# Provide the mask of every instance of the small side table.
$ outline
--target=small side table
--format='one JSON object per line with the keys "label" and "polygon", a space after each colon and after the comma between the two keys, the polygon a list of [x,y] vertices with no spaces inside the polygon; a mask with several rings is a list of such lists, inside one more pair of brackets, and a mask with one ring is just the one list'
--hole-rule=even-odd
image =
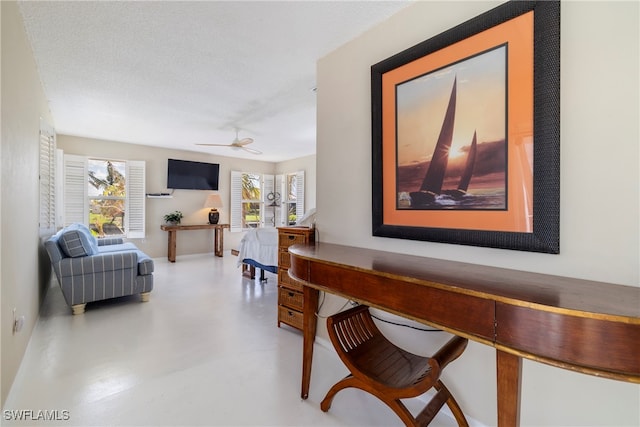
{"label": "small side table", "polygon": [[223,255],[223,237],[224,235],[223,231],[225,228],[230,229],[230,224],[194,224],[192,225],[161,225],[161,230],[168,232],[168,253],[167,257],[170,262],[175,262],[176,258],[176,249],[177,231],[182,230],[191,230],[214,229],[214,252],[215,256],[222,257]]}

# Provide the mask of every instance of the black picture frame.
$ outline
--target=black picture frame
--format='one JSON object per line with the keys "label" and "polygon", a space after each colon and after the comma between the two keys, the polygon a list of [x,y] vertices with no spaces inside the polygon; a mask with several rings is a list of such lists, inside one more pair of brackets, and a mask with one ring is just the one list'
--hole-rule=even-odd
{"label": "black picture frame", "polygon": [[[371,67],[372,135],[372,232],[374,236],[517,250],[557,254],[560,250],[559,233],[560,195],[560,3],[556,1],[510,1],[384,60]],[[525,232],[442,227],[430,225],[428,219],[418,226],[398,224],[387,220],[384,211],[385,203],[383,191],[385,187],[383,144],[384,129],[383,124],[383,102],[396,102],[390,99],[383,99],[383,77],[386,73],[511,20],[533,11],[533,124],[533,185],[532,230]]]}

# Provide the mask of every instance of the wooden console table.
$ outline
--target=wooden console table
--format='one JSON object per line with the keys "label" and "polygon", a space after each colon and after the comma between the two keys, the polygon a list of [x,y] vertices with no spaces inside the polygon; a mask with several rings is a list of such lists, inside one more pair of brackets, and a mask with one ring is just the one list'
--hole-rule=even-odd
{"label": "wooden console table", "polygon": [[316,313],[319,289],[374,307],[398,314],[496,348],[497,360],[498,426],[518,426],[519,421],[522,357],[582,373],[640,384],[640,360],[638,353],[640,338],[640,288],[407,255],[325,243],[312,245],[295,245],[289,248],[291,259],[290,276],[304,283],[302,399],[308,398],[316,323]]}
{"label": "wooden console table", "polygon": [[176,247],[177,231],[191,230],[214,229],[214,252],[215,256],[222,257],[223,255],[223,237],[224,235],[223,230],[226,228],[230,228],[230,224],[197,224],[193,225],[161,225],[161,229],[168,232],[168,253],[167,257],[170,262],[175,262],[176,258]]}

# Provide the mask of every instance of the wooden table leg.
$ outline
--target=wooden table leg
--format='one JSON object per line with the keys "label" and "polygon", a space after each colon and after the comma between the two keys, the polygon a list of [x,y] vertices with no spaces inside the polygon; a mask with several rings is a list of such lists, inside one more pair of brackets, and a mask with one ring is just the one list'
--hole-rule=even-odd
{"label": "wooden table leg", "polygon": [[223,229],[218,228],[214,228],[214,252],[215,256],[222,257],[223,257],[223,238],[224,234]]}
{"label": "wooden table leg", "polygon": [[313,352],[313,348],[316,334],[317,318],[316,312],[318,305],[318,301],[319,291],[304,285],[303,322],[303,346],[302,375],[301,398],[306,399],[308,398],[310,383]]}
{"label": "wooden table leg", "polygon": [[177,232],[174,230],[169,230],[168,233],[168,260],[171,262],[175,262],[176,258],[176,242]]}
{"label": "wooden table leg", "polygon": [[520,399],[521,387],[522,359],[518,356],[498,350],[496,351],[497,361],[497,393],[498,427],[514,427],[520,425]]}

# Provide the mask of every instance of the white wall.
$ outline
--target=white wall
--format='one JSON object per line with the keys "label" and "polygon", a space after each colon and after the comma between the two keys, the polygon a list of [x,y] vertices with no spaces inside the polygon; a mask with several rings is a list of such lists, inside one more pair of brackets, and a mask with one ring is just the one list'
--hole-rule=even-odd
{"label": "white wall", "polygon": [[[38,186],[39,166],[39,140],[40,118],[49,124],[53,124],[37,71],[36,65],[22,25],[22,19],[15,2],[2,1],[0,6],[1,22],[1,91],[1,176],[0,208],[1,229],[0,233],[1,345],[1,403],[4,403],[22,358],[37,317],[40,305],[45,295],[51,268],[39,240],[39,190]],[[18,316],[25,316],[25,323],[21,332],[12,335],[13,307]]]}
{"label": "white wall", "polygon": [[305,171],[305,204],[304,208],[305,212],[316,207],[316,155],[312,155],[281,162],[276,165],[276,174],[283,174],[290,173],[302,170]]}
{"label": "white wall", "polygon": [[[172,158],[220,164],[219,192],[225,205],[220,210],[220,223],[230,223],[230,174],[231,170],[271,174],[304,170],[307,181],[305,187],[311,197],[306,202],[315,204],[315,156],[310,156],[276,164],[277,163],[210,155],[188,151],[158,148],[147,146],[92,139],[66,135],[58,135],[58,147],[68,154],[73,154],[123,160],[144,160],[146,164],[146,193],[171,192],[166,188],[167,172],[167,159]],[[163,257],[167,255],[167,233],[160,229],[165,214],[178,210],[185,215],[181,224],[192,224],[207,223],[209,209],[202,207],[207,195],[214,192],[195,190],[174,190],[172,198],[146,199],[146,239],[135,239],[135,243],[145,252],[152,257]],[[213,232],[208,229],[177,233],[177,255],[213,252]],[[224,245],[225,251],[238,247],[243,233],[231,233],[225,229],[224,234]]]}
{"label": "white wall", "polygon": [[[374,237],[371,233],[371,162],[370,69],[372,65],[496,6],[499,2],[430,2],[416,2],[389,19],[323,58],[318,62],[317,200],[318,208],[317,225],[323,241],[411,254],[631,285],[640,287],[639,168],[639,2],[562,2],[561,10],[561,254],[554,255]],[[639,425],[640,386],[597,378],[524,361],[522,424],[526,426],[591,425]],[[496,425],[495,354],[489,347],[471,342],[469,349],[445,374],[466,413],[487,425]],[[391,328],[389,332],[394,339],[428,355],[439,337],[402,328]],[[343,304],[333,296],[322,308],[326,316]],[[326,329],[321,321],[319,336],[326,337]]]}

